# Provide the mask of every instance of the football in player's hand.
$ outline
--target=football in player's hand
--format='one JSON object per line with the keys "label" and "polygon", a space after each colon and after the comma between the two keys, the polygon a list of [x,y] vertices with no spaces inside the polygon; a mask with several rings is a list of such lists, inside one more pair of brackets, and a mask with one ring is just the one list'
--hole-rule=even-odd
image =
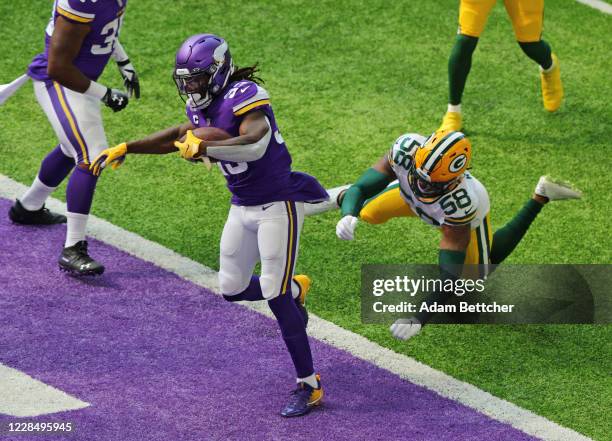
{"label": "football in player's hand", "polygon": [[[215,141],[228,139],[234,137],[224,130],[219,128],[213,127],[200,127],[192,130],[193,135],[203,140],[211,141]],[[179,139],[180,143],[185,141],[186,135],[184,135]],[[212,162],[219,162],[214,158],[208,158]],[[201,162],[201,159],[197,158],[193,162]]]}

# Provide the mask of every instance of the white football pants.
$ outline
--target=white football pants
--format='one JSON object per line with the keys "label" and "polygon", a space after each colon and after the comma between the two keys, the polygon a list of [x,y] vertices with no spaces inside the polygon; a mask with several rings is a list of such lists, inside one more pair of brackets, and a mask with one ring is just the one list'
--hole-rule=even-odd
{"label": "white football pants", "polygon": [[39,103],[50,122],[60,143],[62,151],[68,156],[72,156],[78,164],[88,164],[94,160],[100,152],[108,147],[101,116],[101,102],[96,98],[76,92],[62,86],[54,81],[34,81],[34,91]]}
{"label": "white football pants", "polygon": [[232,205],[221,237],[219,283],[221,293],[225,295],[236,295],[245,290],[249,284],[256,263],[261,260],[261,271],[260,282],[263,296],[267,301],[284,292],[290,292],[292,279],[299,248],[299,241],[304,215],[304,202],[280,201],[256,206],[238,206]]}

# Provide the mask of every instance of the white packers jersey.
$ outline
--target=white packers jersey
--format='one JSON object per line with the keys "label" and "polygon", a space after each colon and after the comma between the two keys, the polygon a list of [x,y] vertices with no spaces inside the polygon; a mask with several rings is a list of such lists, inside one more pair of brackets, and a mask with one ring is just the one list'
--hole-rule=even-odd
{"label": "white packers jersey", "polygon": [[464,177],[457,186],[445,194],[434,199],[424,202],[416,197],[408,182],[408,172],[412,163],[414,153],[419,145],[425,142],[425,137],[417,134],[405,134],[396,140],[388,154],[390,164],[398,179],[401,195],[411,208],[414,213],[427,223],[438,227],[444,224],[453,226],[468,225],[475,229],[482,223],[489,211],[490,207],[488,194],[484,186],[474,177],[469,172],[465,172]]}

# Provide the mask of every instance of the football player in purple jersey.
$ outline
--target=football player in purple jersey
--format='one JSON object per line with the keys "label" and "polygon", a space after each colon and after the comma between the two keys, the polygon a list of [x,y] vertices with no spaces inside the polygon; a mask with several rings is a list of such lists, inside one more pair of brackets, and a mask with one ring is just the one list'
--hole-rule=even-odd
{"label": "football player in purple jersey", "polygon": [[[306,330],[307,316],[303,303],[311,281],[304,275],[293,275],[306,202],[326,201],[329,195],[313,176],[291,170],[291,158],[277,125],[268,93],[259,83],[255,67],[235,68],[226,40],[211,34],[198,34],[187,39],[177,52],[174,78],[179,92],[185,99],[188,122],[162,131],[140,140],[121,144],[102,152],[90,167],[97,175],[105,165],[119,166],[127,154],[179,152],[186,159],[209,158],[218,163],[232,195],[232,205],[221,237],[220,252],[219,287],[225,299],[231,302],[266,300],[277,320],[297,373],[297,386],[280,415],[288,417],[304,415],[321,402],[323,393],[319,377],[315,372]],[[202,127],[212,127],[224,130],[231,138],[215,141],[197,138],[191,130]],[[261,261],[261,276],[254,276],[253,271],[257,261]]]}
{"label": "football player in purple jersey", "polygon": [[[59,259],[60,269],[79,275],[102,274],[104,266],[89,257],[85,237],[86,225],[98,177],[89,170],[90,161],[108,146],[103,126],[100,107],[102,103],[118,112],[128,105],[128,95],[120,90],[112,89],[96,82],[111,57],[116,61],[129,94],[139,98],[140,91],[138,78],[130,61],[118,38],[128,0],[85,1],[81,0],[55,0],[52,16],[46,28],[45,51],[34,58],[26,74],[33,80],[37,99],[48,118],[59,140],[59,144],[43,160],[38,174],[30,188],[10,209],[9,216],[14,223],[46,225],[68,222],[65,246]],[[68,217],[51,212],[44,207],[46,199],[72,171],[66,193]]]}

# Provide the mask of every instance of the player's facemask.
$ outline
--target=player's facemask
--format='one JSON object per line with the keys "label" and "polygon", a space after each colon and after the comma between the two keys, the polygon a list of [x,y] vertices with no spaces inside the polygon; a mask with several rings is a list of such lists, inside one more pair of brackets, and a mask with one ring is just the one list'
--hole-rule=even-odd
{"label": "player's facemask", "polygon": [[213,94],[211,88],[213,81],[215,71],[216,72],[217,66],[213,64],[203,71],[195,73],[178,74],[179,68],[174,72],[173,77],[181,98],[185,101],[190,98],[195,108],[204,108],[209,105],[213,98]]}
{"label": "player's facemask", "polygon": [[447,191],[455,186],[460,178],[453,179],[447,182],[431,182],[426,174],[415,166],[413,162],[408,174],[408,182],[413,193],[419,198],[429,199],[438,197],[446,193]]}

